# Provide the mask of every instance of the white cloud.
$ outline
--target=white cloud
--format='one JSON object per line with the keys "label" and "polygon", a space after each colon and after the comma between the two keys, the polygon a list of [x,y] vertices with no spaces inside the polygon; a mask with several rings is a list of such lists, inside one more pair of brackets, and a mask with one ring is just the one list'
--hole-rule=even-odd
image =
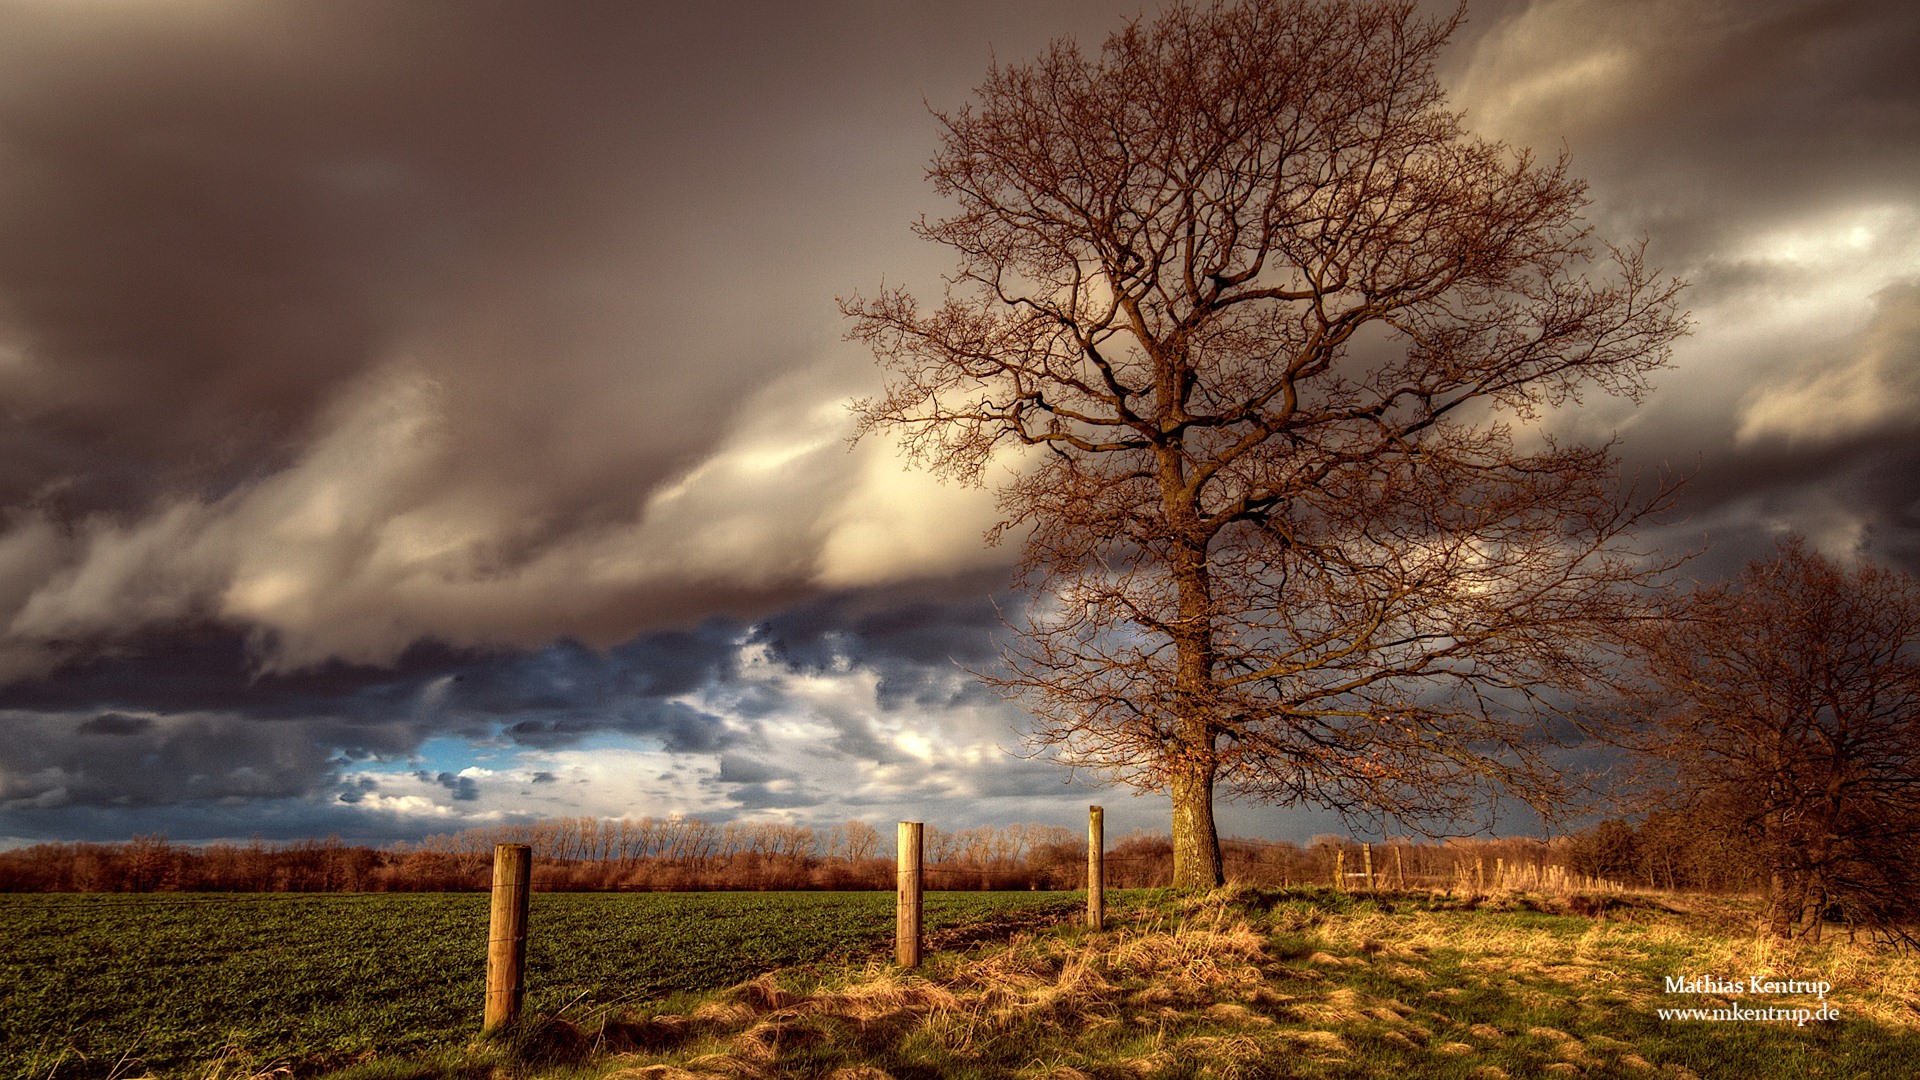
{"label": "white cloud", "polygon": [[22,672],[42,665],[41,643],[114,634],[170,620],[207,616],[269,635],[268,669],[294,669],[332,659],[384,664],[421,637],[461,644],[527,644],[567,634],[607,644],[735,598],[943,575],[1007,557],[985,549],[979,537],[993,517],[990,493],[942,486],[926,473],[905,472],[880,440],[847,453],[846,380],[819,368],[774,381],[743,402],[735,428],[712,452],[654,491],[635,491],[629,511],[538,542],[548,508],[536,481],[502,483],[484,470],[463,469],[445,381],[424,364],[401,361],[358,383],[337,400],[304,452],[287,467],[217,499],[178,498],[133,521],[96,516],[67,536],[45,515],[15,512],[0,537],[0,663]]}
{"label": "white cloud", "polygon": [[1830,442],[1893,426],[1912,426],[1920,412],[1920,283],[1890,284],[1874,292],[1870,306],[1835,299],[1835,310],[1825,324],[1835,331],[1807,349],[1791,370],[1778,372],[1753,388],[1739,408],[1736,438],[1742,445],[1777,439],[1791,445]]}
{"label": "white cloud", "polygon": [[498,820],[498,815],[462,815],[453,807],[424,794],[389,794],[377,788],[365,792],[355,804],[356,808],[372,814],[389,814],[397,817],[439,819],[459,823],[463,828],[469,823],[477,825],[489,820]]}
{"label": "white cloud", "polygon": [[7,515],[7,528],[0,532],[0,613],[18,612],[58,569],[62,562],[66,542],[59,529],[44,517],[25,513],[14,512]]}
{"label": "white cloud", "polygon": [[872,585],[923,576],[955,573],[1010,562],[1007,546],[989,549],[982,537],[1000,519],[992,490],[940,482],[921,469],[907,469],[889,439],[872,438],[858,449],[858,466],[849,486],[824,515],[826,534],[819,556],[817,581],[829,587]]}
{"label": "white cloud", "polygon": [[1548,148],[1606,124],[1644,98],[1658,92],[1656,73],[1680,41],[1700,41],[1708,25],[1714,22],[1712,4],[1639,3],[1629,10],[1606,0],[1539,0],[1482,37],[1450,88],[1451,105],[1466,110],[1468,125],[1484,134],[1520,145]]}
{"label": "white cloud", "polygon": [[1904,335],[1895,338],[1878,327],[1858,340],[1851,355],[1836,357],[1820,370],[1804,373],[1787,386],[1763,388],[1750,397],[1742,412],[1736,438],[1743,444],[1778,438],[1791,445],[1829,442],[1882,428],[1890,424],[1912,425],[1920,402],[1920,378],[1916,378],[1915,332],[1920,328],[1910,317]]}
{"label": "white cloud", "polygon": [[[24,643],[80,636],[109,627],[146,624],[187,617],[203,606],[221,571],[218,553],[210,549],[208,527],[214,516],[206,505],[191,501],[172,504],[138,524],[126,525],[101,517],[84,522],[70,543],[80,555],[41,580],[15,612],[7,628],[8,637]],[[22,533],[44,535],[50,524],[38,515],[28,515],[0,544],[13,547]],[[11,591],[20,592],[18,576]]]}

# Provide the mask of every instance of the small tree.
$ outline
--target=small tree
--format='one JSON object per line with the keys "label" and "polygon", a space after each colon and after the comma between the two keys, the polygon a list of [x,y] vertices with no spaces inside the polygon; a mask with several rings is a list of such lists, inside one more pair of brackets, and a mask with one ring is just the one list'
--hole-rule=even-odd
{"label": "small tree", "polygon": [[1790,539],[1771,560],[1750,564],[1735,582],[1700,589],[1679,602],[1670,616],[1637,631],[1646,682],[1636,702],[1651,724],[1637,742],[1658,764],[1671,791],[1701,833],[1724,832],[1758,857],[1769,896],[1767,929],[1774,937],[1817,936],[1832,904],[1856,921],[1900,932],[1920,909],[1920,585],[1907,575],[1868,565],[1848,571]]}
{"label": "small tree", "polygon": [[1454,821],[1501,793],[1547,802],[1556,794],[1530,722],[1551,693],[1587,674],[1586,642],[1648,570],[1609,547],[1651,504],[1616,497],[1609,451],[1517,436],[1510,423],[1590,389],[1634,395],[1682,328],[1672,283],[1657,283],[1635,249],[1611,250],[1611,281],[1587,281],[1594,246],[1579,218],[1584,188],[1565,169],[1470,135],[1445,104],[1431,65],[1460,18],[1419,22],[1410,2],[1251,0],[1238,6],[1174,7],[1153,24],[1131,23],[1095,59],[1060,41],[1035,63],[991,70],[972,104],[946,115],[930,179],[959,210],[916,230],[959,256],[943,305],[924,313],[904,289],[842,304],[891,376],[885,396],[857,403],[863,430],[893,429],[910,452],[951,476],[978,483],[1000,445],[1042,448],[1001,492],[1002,528],[1028,528],[1022,571],[1034,597],[993,681],[1038,718],[1033,737],[1060,760],[1172,795],[1176,885],[1220,882],[1214,791],[1418,820]]}
{"label": "small tree", "polygon": [[1633,827],[1623,820],[1608,820],[1572,837],[1566,853],[1567,866],[1575,873],[1619,880],[1643,874],[1642,855]]}

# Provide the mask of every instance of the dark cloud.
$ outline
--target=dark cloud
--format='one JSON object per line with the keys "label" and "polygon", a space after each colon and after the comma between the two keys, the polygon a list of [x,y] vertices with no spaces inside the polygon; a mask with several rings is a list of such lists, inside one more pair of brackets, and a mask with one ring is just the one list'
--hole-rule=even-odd
{"label": "dark cloud", "polygon": [[822,794],[803,781],[800,772],[738,754],[724,754],[720,760],[720,768],[712,781],[727,803],[744,811],[797,808],[817,805],[822,799]]}
{"label": "dark cloud", "polygon": [[152,729],[156,723],[151,719],[143,717],[132,717],[114,713],[106,713],[84,722],[76,730],[79,734],[88,735],[122,736],[139,734]]}
{"label": "dark cloud", "polygon": [[[601,268],[603,296],[582,293],[609,251],[649,235],[671,241],[687,225],[659,213],[688,198],[686,164],[716,166],[749,131],[696,126],[699,114],[745,92],[734,71],[775,70],[773,28],[722,37],[715,17],[611,7],[536,10],[532,5],[414,6],[350,3],[233,4],[218,15],[162,8],[112,13],[9,4],[0,128],[9,134],[10,194],[0,211],[0,280],[17,343],[34,361],[17,380],[35,422],[15,428],[8,503],[62,481],[52,499],[73,511],[136,508],[166,485],[235,484],[288,457],[288,437],[317,422],[339,384],[405,348],[474,348],[479,342],[448,322],[476,304],[512,308],[511,321],[490,320],[495,350],[462,358],[466,392],[536,429],[512,433],[510,448],[469,430],[475,448],[545,457],[551,482],[592,486],[591,469],[643,486],[699,448],[687,435],[716,430],[745,373],[710,363],[697,383],[642,355],[657,396],[635,396],[616,378],[610,349],[638,318],[673,325],[672,309],[646,279]],[[640,407],[624,454],[559,460],[538,451],[560,417],[509,406],[501,366],[525,364],[532,350],[560,382],[598,376],[602,393]],[[639,423],[670,401],[683,426]],[[649,150],[673,138],[679,167]]]}
{"label": "dark cloud", "polygon": [[850,650],[865,660],[881,664],[896,660],[924,666],[953,665],[978,668],[996,660],[994,638],[1017,613],[1017,600],[1003,597],[1008,576],[997,568],[909,589],[855,590],[832,593],[789,609],[760,623],[755,632],[782,659],[806,669],[827,668]]}
{"label": "dark cloud", "polygon": [[[882,710],[919,709],[939,713],[964,704],[980,705],[996,699],[975,679],[955,680],[954,674],[988,671],[999,664],[998,642],[1018,615],[1026,597],[1005,592],[1007,575],[999,568],[911,589],[861,590],[832,593],[780,613],[754,626],[755,640],[765,644],[773,656],[797,671],[828,671],[853,661],[880,674],[876,699]],[[858,757],[885,757],[856,730],[842,731],[842,748]]]}
{"label": "dark cloud", "polygon": [[784,768],[737,753],[721,754],[719,771],[716,778],[717,782],[724,784],[753,785],[765,784],[771,781],[796,778],[798,774],[790,769]]}
{"label": "dark cloud", "polygon": [[[927,806],[1003,820],[1061,797],[1063,773],[994,750],[1017,743],[1019,716],[966,674],[993,665],[1013,551],[981,548],[992,499],[904,473],[884,443],[845,451],[846,399],[874,391],[872,359],[844,340],[833,297],[885,281],[935,287],[948,258],[912,240],[906,223],[940,209],[922,179],[938,109],[960,103],[991,60],[1029,58],[1059,33],[1096,43],[1139,5],[873,5],[389,4],[372,0],[80,5],[0,0],[0,726],[0,836],[419,836],[467,819],[566,812],[606,790],[605,813]],[[1444,71],[1472,126],[1549,156],[1566,146],[1605,236],[1649,239],[1652,260],[1689,279],[1697,329],[1642,407],[1599,401],[1548,420],[1559,433],[1590,440],[1616,433],[1629,472],[1690,474],[1679,508],[1649,540],[1666,552],[1706,548],[1686,573],[1717,578],[1792,529],[1821,547],[1920,568],[1920,9],[1893,0],[1475,0]]]}
{"label": "dark cloud", "polygon": [[[498,722],[514,742],[548,747],[570,745],[595,732],[653,736],[677,751],[710,752],[727,742],[715,719],[669,699],[709,685],[732,659],[729,636],[745,633],[742,625],[711,621],[699,629],[647,635],[603,653],[566,640],[536,651],[484,653],[423,644],[411,648],[389,669],[334,663],[294,673],[256,673],[242,636],[210,628],[143,634],[41,677],[0,686],[0,709],[60,714],[85,709],[115,709],[162,714],[230,712],[281,720],[313,719],[382,726],[409,717],[416,731],[481,738]],[[125,734],[151,726],[152,720],[115,713],[88,722],[82,732]],[[366,756],[361,747],[340,746],[348,757]]]}
{"label": "dark cloud", "polygon": [[601,734],[627,735],[658,741],[663,748],[674,753],[714,753],[735,744],[739,737],[725,730],[719,718],[678,702],[626,704],[611,714],[600,712],[578,712],[567,716],[520,720],[506,725],[502,733],[515,744],[546,749],[576,746],[590,736]]}
{"label": "dark cloud", "polygon": [[[873,523],[845,502],[863,461],[834,453],[866,362],[840,344],[833,294],[883,271],[858,244],[905,233],[921,148],[850,177],[847,154],[926,136],[922,94],[964,90],[988,55],[987,15],[999,39],[1040,39],[1059,22],[1011,4],[965,14],[751,4],[659,10],[628,5],[242,3],[212,9],[0,7],[0,394],[9,408],[0,445],[0,681],[43,672],[82,643],[214,618],[245,629],[265,668],[288,671],[340,660],[388,664],[421,640],[522,647],[569,635],[603,646],[719,611],[762,615],[810,592],[817,577],[853,574]],[[791,469],[763,469],[766,440],[802,445]],[[879,174],[906,181],[886,200],[861,189]],[[927,47],[958,32],[974,43],[961,51]],[[691,472],[705,481],[690,498],[674,494]]]}
{"label": "dark cloud", "polygon": [[1920,13],[1912,5],[1851,0],[1754,0],[1736,5],[1686,0],[1653,0],[1628,11],[1605,0],[1543,0],[1521,5],[1475,5],[1477,24],[1451,61],[1472,122],[1548,154],[1565,144],[1607,214],[1652,235],[1660,249],[1700,261],[1725,252],[1745,229],[1848,200],[1911,196],[1920,163],[1920,74],[1910,60],[1920,42]]}
{"label": "dark cloud", "polygon": [[850,760],[886,765],[899,765],[911,759],[884,730],[870,717],[852,715],[836,717],[831,722],[836,731],[827,744],[833,752]]}
{"label": "dark cloud", "polygon": [[490,670],[493,661],[512,658],[473,650],[454,650],[432,642],[416,643],[389,666],[376,667],[335,662],[296,672],[260,673],[244,633],[205,624],[142,630],[99,644],[43,676],[0,683],[0,709],[55,711],[113,709],[164,713],[242,711],[261,717],[294,718],[322,713],[343,713],[381,720],[405,709],[427,684],[447,676],[463,680],[470,669]]}
{"label": "dark cloud", "polygon": [[383,846],[449,831],[447,817],[439,813],[397,811],[373,804],[371,800],[347,801],[331,796],[321,799],[258,800],[241,807],[218,803],[180,803],[130,808],[73,804],[26,814],[0,811],[0,824],[9,840],[29,842],[87,840],[123,841],[134,835],[162,835],[181,843],[257,838],[271,842],[290,842],[337,835],[345,843]]}
{"label": "dark cloud", "polygon": [[498,658],[496,662],[472,667],[457,674],[446,692],[448,705],[465,710],[498,714],[585,708],[593,710],[638,697],[666,699],[684,695],[712,682],[732,661],[735,639],[744,632],[742,624],[728,620],[708,620],[694,630],[651,633],[602,652],[566,639],[535,651]]}
{"label": "dark cloud", "polygon": [[[488,653],[421,644],[387,669],[333,663],[303,672],[258,673],[242,636],[214,627],[141,635],[41,677],[0,686],[0,719],[20,743],[0,769],[0,834],[30,835],[24,821],[71,820],[81,807],[120,808],[130,813],[196,806],[307,805],[320,822],[336,804],[376,811],[386,799],[408,794],[393,778],[410,777],[456,804],[477,805],[487,797],[486,777],[439,767],[392,769],[416,761],[436,739],[556,754],[611,740],[714,761],[711,779],[737,809],[798,807],[819,799],[818,787],[767,755],[771,744],[759,724],[787,722],[796,708],[782,679],[818,676],[872,678],[871,698],[815,703],[806,715],[832,732],[814,751],[814,764],[831,770],[836,762],[919,768],[877,716],[914,700],[956,703],[981,695],[952,659],[988,655],[982,641],[992,609],[982,581],[891,593],[831,594],[760,625],[714,618],[690,629],[647,634],[606,651],[563,640],[537,650]],[[530,791],[561,782],[557,769],[527,771],[516,786]],[[770,682],[748,670],[747,656],[770,657],[779,676]]]}
{"label": "dark cloud", "polygon": [[1697,331],[1675,351],[1675,368],[1638,410],[1595,406],[1582,437],[1618,432],[1629,468],[1648,476],[1667,468],[1690,476],[1680,504],[1685,525],[1663,534],[1681,550],[1709,542],[1713,550],[1691,569],[1717,575],[1762,552],[1781,531],[1800,531],[1830,552],[1884,559],[1920,572],[1914,505],[1919,502],[1920,326],[1913,300],[1920,278],[1920,76],[1920,7],[1852,0],[1762,0],[1739,4],[1657,0],[1628,9],[1599,0],[1479,4],[1448,72],[1471,125],[1544,154],[1567,148],[1575,173],[1590,181],[1595,221],[1613,239],[1648,238],[1653,261],[1687,280]]}
{"label": "dark cloud", "polygon": [[349,805],[359,804],[364,801],[369,793],[377,790],[377,784],[370,778],[363,777],[342,784],[337,795],[338,802]]}
{"label": "dark cloud", "polygon": [[142,725],[122,716],[111,721],[112,737],[103,737],[98,717],[76,724],[67,720],[0,714],[6,726],[9,747],[4,768],[0,768],[0,813],[14,814],[76,805],[136,809],[182,803],[242,803],[305,797],[338,777],[337,745],[373,746],[400,753],[418,741],[418,736],[399,723],[362,728],[334,723],[282,723],[235,716],[197,714],[154,719]]}
{"label": "dark cloud", "polygon": [[449,791],[453,800],[457,802],[464,801],[470,802],[479,800],[479,785],[476,779],[470,776],[455,774],[443,771],[436,774],[421,771],[414,774],[417,779],[437,785]]}

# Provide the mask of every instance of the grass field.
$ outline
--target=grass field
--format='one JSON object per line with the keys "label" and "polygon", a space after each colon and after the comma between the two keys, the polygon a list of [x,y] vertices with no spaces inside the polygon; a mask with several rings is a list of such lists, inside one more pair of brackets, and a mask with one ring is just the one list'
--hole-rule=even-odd
{"label": "grass field", "polygon": [[[1080,903],[1077,894],[930,894],[931,947],[923,970],[904,973],[886,961],[891,894],[535,895],[528,1024],[508,1040],[476,1041],[485,897],[32,897],[0,899],[0,1049],[9,1078],[177,1076],[203,1080],[329,1075],[335,1080],[701,1080],[818,1076],[835,1080],[1202,1080],[1334,1080],[1797,1077],[1880,1080],[1914,1076],[1920,1057],[1920,958],[1840,941],[1786,947],[1755,940],[1751,910],[1697,898],[1633,898],[1595,918],[1571,913],[1564,901],[1515,895],[1481,898],[1235,889],[1200,898],[1161,892],[1113,894],[1110,928],[1094,933],[1065,918]],[[1661,1009],[1817,1007],[1818,994],[1723,988],[1758,979],[1826,982],[1839,1020],[1819,1022],[1662,1017]],[[1723,990],[1674,989],[1667,979],[1718,980]],[[950,929],[990,919],[990,932]]]}
{"label": "grass field", "polygon": [[[1362,899],[1324,891],[1238,891],[1206,897],[1130,896],[1110,929],[1096,934],[1068,923],[1003,944],[935,953],[921,972],[905,973],[883,963],[782,973],[673,1005],[529,1029],[518,1044],[481,1046],[433,1060],[368,1062],[332,1080],[705,1080],[818,1076],[830,1080],[1505,1080],[1584,1077],[1623,1080],[1813,1077],[1831,1080],[1907,1080],[1920,1062],[1920,959],[1847,944],[1781,947],[1756,941],[1750,914],[1709,901],[1636,898],[1598,918],[1579,916],[1547,898],[1402,895]],[[1695,993],[1670,989],[1667,978],[1829,982],[1837,1022],[1662,1018],[1662,1009],[1812,1006],[1814,995],[1775,992]]]}
{"label": "grass field", "polygon": [[[68,895],[0,896],[0,1077],[28,1080],[97,1080],[109,1076],[202,1076],[213,1059],[291,1065],[303,1075],[372,1054],[408,1056],[463,1045],[477,1033],[482,997],[488,897],[484,894],[286,895]],[[534,894],[530,918],[527,1004],[530,1014],[583,1016],[684,992],[729,986],[770,969],[864,957],[890,943],[894,896],[862,893]],[[1073,907],[1071,893],[929,894],[926,919],[931,932],[1013,911],[1039,912]]]}

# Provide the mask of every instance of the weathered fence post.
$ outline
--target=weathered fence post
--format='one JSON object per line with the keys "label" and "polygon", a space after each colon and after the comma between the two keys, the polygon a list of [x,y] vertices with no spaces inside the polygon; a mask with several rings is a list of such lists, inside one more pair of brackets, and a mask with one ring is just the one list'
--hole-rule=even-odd
{"label": "weathered fence post", "polygon": [[1496,890],[1506,889],[1507,885],[1504,858],[1496,858],[1496,864],[1494,881]]}
{"label": "weathered fence post", "polygon": [[1103,807],[1090,805],[1087,874],[1087,914],[1089,927],[1096,931],[1104,928],[1104,862]]}
{"label": "weathered fence post", "polygon": [[1375,887],[1375,883],[1370,843],[1363,843],[1363,865],[1366,888],[1370,893]]}
{"label": "weathered fence post", "polygon": [[921,953],[923,873],[922,866],[923,822],[899,822],[898,827],[897,860],[897,903],[896,958],[900,966],[912,968],[920,965]]}
{"label": "weathered fence post", "polygon": [[1395,858],[1396,884],[1397,888],[1404,891],[1406,887],[1403,858],[1403,851],[1400,845],[1396,844],[1393,849]]}
{"label": "weathered fence post", "polygon": [[483,1031],[492,1031],[511,1024],[518,1018],[524,994],[524,971],[531,874],[531,849],[528,845],[502,844],[496,846],[492,886]]}
{"label": "weathered fence post", "polygon": [[1334,884],[1336,889],[1344,891],[1346,887],[1344,868],[1344,849],[1336,849],[1334,864]]}

